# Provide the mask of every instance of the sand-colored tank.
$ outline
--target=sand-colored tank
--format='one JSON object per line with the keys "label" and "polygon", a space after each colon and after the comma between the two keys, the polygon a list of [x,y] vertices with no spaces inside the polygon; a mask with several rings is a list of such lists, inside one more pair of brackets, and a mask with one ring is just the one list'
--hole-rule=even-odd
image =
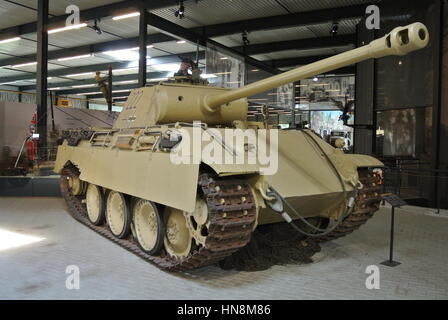
{"label": "sand-colored tank", "polygon": [[133,90],[130,95],[112,129],[90,129],[66,132],[63,144],[59,146],[54,172],[61,174],[61,190],[68,204],[70,212],[76,219],[120,245],[165,269],[184,270],[214,263],[227,257],[246,245],[257,226],[285,221],[291,224],[297,231],[321,241],[337,238],[355,230],[372,216],[381,201],[382,163],[371,156],[346,154],[328,144],[310,130],[278,130],[261,122],[247,122],[247,97],[295,81],[372,58],[379,58],[390,55],[403,55],[425,47],[430,39],[424,24],[415,23],[404,27],[395,28],[387,35],[365,46],[232,90],[207,86],[201,81],[181,82],[176,80]]}

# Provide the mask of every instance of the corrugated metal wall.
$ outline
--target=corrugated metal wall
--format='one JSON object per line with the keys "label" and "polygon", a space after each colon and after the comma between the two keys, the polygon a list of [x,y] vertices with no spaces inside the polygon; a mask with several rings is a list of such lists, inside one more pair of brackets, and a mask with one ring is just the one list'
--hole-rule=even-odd
{"label": "corrugated metal wall", "polygon": [[[34,93],[30,92],[24,92],[21,94],[18,93],[18,88],[10,86],[0,86],[0,101],[11,102],[20,102],[34,104],[36,103],[36,98]],[[78,99],[70,99],[70,96],[66,97],[71,100],[73,108],[87,108],[87,101],[79,100],[79,97],[75,97]],[[53,96],[53,104],[56,105],[56,96]],[[48,98],[48,106],[51,102],[49,96]]]}

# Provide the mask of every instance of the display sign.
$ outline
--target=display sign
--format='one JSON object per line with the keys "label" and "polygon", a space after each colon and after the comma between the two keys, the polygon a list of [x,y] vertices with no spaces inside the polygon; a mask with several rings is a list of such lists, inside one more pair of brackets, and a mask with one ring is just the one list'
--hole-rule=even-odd
{"label": "display sign", "polygon": [[68,99],[58,99],[57,102],[57,106],[60,107],[72,107],[72,101]]}
{"label": "display sign", "polygon": [[391,193],[390,193],[382,195],[384,196],[381,197],[393,207],[400,207],[408,204],[402,199],[396,195]]}

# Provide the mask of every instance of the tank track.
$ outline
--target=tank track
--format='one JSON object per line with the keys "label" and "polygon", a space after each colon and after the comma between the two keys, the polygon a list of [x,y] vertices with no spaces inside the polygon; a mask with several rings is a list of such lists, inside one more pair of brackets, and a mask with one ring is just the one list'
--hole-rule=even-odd
{"label": "tank track", "polygon": [[355,202],[355,207],[351,214],[346,217],[337,228],[327,235],[316,238],[318,241],[323,242],[337,239],[351,233],[367,222],[379,208],[380,203],[382,200],[382,193],[383,189],[380,179],[367,169],[360,169],[358,172],[360,181],[363,185],[363,188],[359,192]]}
{"label": "tank track", "polygon": [[67,140],[69,146],[77,146],[81,140],[89,140],[92,136],[94,132],[95,131],[84,129],[79,129],[77,130],[64,130],[63,129],[61,138],[63,142],[63,140]]}
{"label": "tank track", "polygon": [[132,235],[124,239],[118,239],[112,234],[106,225],[96,226],[91,223],[87,217],[86,206],[83,202],[83,196],[73,196],[68,187],[67,177],[79,177],[79,171],[74,165],[68,165],[62,171],[60,181],[61,192],[68,206],[70,215],[81,223],[103,236],[143,259],[156,265],[160,268],[171,271],[179,271],[192,269],[216,263],[245,246],[250,240],[256,219],[256,206],[250,186],[243,180],[231,179],[216,179],[206,173],[199,176],[199,186],[202,191],[209,210],[209,218],[208,235],[205,242],[205,246],[195,247],[187,258],[179,259],[170,256],[163,250],[159,256],[152,256],[143,252]]}

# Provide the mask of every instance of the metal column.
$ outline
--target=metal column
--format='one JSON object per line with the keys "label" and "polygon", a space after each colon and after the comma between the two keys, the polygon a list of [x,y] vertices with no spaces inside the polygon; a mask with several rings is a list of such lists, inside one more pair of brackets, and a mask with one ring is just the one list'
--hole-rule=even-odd
{"label": "metal column", "polygon": [[138,76],[139,86],[143,88],[146,84],[147,66],[146,55],[147,57],[147,35],[148,15],[146,9],[142,8],[140,11],[139,26],[139,55],[140,53],[139,62],[139,72]]}
{"label": "metal column", "polygon": [[[375,152],[376,127],[375,126],[376,114],[375,107],[375,74],[375,61],[371,59],[356,64],[355,87],[355,95],[356,105],[354,122],[355,126],[354,131],[354,153],[365,154],[371,154]],[[365,28],[365,20],[362,20],[357,27],[357,46],[359,47],[371,42],[375,37],[374,30],[369,30]]]}
{"label": "metal column", "polygon": [[37,25],[37,64],[36,85],[37,123],[37,131],[39,134],[39,154],[41,160],[45,158],[47,143],[47,91],[48,61],[48,35],[47,31],[48,25],[49,0],[38,0]]}
{"label": "metal column", "polygon": [[[440,170],[441,139],[442,133],[441,127],[442,99],[442,77],[443,55],[443,37],[444,1],[438,0],[434,0],[435,12],[439,12],[440,16],[435,21],[435,31],[432,35],[433,47],[433,86],[432,131],[432,137],[431,148],[432,152],[431,167],[432,170]],[[435,177],[431,179],[430,206],[434,208],[440,208],[440,201],[439,197],[443,195],[439,193],[439,185],[444,178],[440,179],[439,174],[435,173]]]}
{"label": "metal column", "polygon": [[113,76],[112,67],[113,66],[109,65],[108,70],[108,88],[107,95],[108,95],[106,98],[108,105],[108,111],[110,112],[112,111],[113,101]]}

